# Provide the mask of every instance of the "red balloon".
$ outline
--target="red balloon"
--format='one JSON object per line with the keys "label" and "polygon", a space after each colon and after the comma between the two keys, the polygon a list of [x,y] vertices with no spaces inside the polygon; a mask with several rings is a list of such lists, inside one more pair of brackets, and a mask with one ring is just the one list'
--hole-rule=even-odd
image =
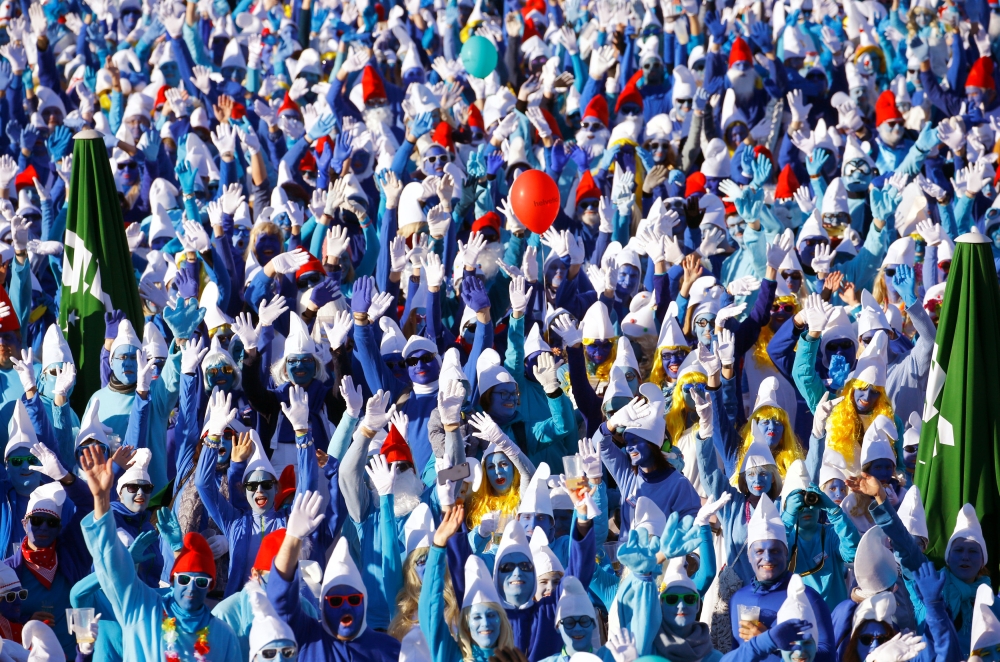
{"label": "red balloon", "polygon": [[560,193],[556,182],[543,171],[533,169],[523,172],[514,182],[510,191],[510,202],[516,216],[528,229],[537,234],[542,234],[549,228],[557,216],[560,208]]}

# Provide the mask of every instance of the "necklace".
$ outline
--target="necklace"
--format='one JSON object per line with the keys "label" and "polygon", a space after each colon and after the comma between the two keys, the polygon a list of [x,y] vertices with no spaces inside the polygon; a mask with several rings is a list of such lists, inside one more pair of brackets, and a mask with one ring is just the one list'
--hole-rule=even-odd
{"label": "necklace", "polygon": [[[168,662],[180,662],[182,659],[176,647],[178,639],[177,622],[175,617],[167,617],[165,612],[161,627],[163,640],[167,647],[164,658]],[[193,646],[194,650],[194,659],[199,662],[208,662],[207,656],[211,649],[208,643],[209,627],[207,626],[196,632],[196,640]]]}

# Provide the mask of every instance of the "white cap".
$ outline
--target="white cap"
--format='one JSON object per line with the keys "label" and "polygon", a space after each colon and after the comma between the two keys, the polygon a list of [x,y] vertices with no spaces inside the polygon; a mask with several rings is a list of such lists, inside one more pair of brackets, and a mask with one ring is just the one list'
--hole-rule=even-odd
{"label": "white cap", "polygon": [[14,569],[4,564],[0,564],[0,594],[4,594],[21,588],[21,583],[19,578]]}
{"label": "white cap", "polygon": [[665,400],[662,390],[656,385],[648,382],[640,386],[639,393],[647,398],[650,414],[636,422],[636,425],[627,427],[627,431],[652,444],[658,448],[663,446],[666,432],[665,409]]}
{"label": "white cap", "polygon": [[218,304],[220,297],[220,293],[217,284],[213,281],[209,281],[204,287],[198,305],[206,310],[204,321],[205,325],[210,330],[226,325],[231,325],[234,320],[221,310]]}
{"label": "white cap", "polygon": [[716,315],[721,308],[722,289],[713,276],[702,276],[695,281],[690,290],[689,303],[689,309],[693,309],[691,319],[696,320],[701,315]]}
{"label": "white cap", "polygon": [[565,573],[565,569],[559,560],[549,546],[549,541],[544,531],[540,528],[535,528],[529,543],[532,553],[532,561],[535,567],[536,578],[551,572]]}
{"label": "white cap", "polygon": [[787,538],[784,525],[773,502],[767,494],[762,494],[755,510],[749,521],[747,531],[747,539],[748,555],[750,551],[750,547],[753,543],[768,540],[774,540],[782,542],[787,546]]}
{"label": "white cap", "polygon": [[141,348],[142,344],[138,338],[128,318],[124,318],[119,324],[117,335],[112,344],[109,351],[109,355],[113,357],[115,353],[120,347],[127,346],[132,346],[137,349]]}
{"label": "white cap", "polygon": [[417,352],[424,351],[432,354],[437,355],[437,347],[434,342],[420,335],[411,335],[404,346],[402,353],[405,359]]}
{"label": "white cap", "polygon": [[682,556],[668,559],[666,568],[660,588],[660,592],[662,593],[673,587],[679,587],[687,590],[693,593],[698,593],[697,588],[687,572],[686,563],[686,557]]}
{"label": "white cap", "polygon": [[857,629],[860,624],[868,620],[877,621],[889,624],[896,624],[895,614],[897,605],[895,597],[891,592],[882,592],[867,598],[859,604],[854,614],[852,632]]}
{"label": "white cap", "polygon": [[755,412],[761,408],[767,406],[781,408],[777,400],[777,394],[779,387],[778,381],[774,376],[770,376],[763,379],[759,385],[758,392],[753,411]]}
{"label": "white cap", "polygon": [[597,340],[611,340],[615,338],[614,330],[610,318],[608,310],[603,302],[597,301],[589,308],[583,318],[580,328],[584,339]]}
{"label": "white cap", "polygon": [[41,360],[43,369],[55,363],[74,363],[72,353],[66,341],[58,324],[53,323],[47,329],[43,339],[41,354]]}
{"label": "white cap", "polygon": [[552,473],[547,463],[541,462],[538,466],[530,481],[527,489],[522,493],[517,513],[538,513],[553,516],[553,512],[547,482]]}
{"label": "white cap", "polygon": [[152,452],[147,448],[140,448],[136,450],[126,470],[119,479],[117,483],[117,493],[120,495],[124,487],[128,484],[139,482],[153,484],[148,472],[148,467],[152,459]]}
{"label": "white cap", "polygon": [[8,425],[9,439],[5,451],[4,459],[6,460],[15,450],[24,449],[30,451],[33,446],[38,443],[38,439],[25,406],[20,398],[16,398],[13,414]]}
{"label": "white cap", "polygon": [[887,360],[887,351],[888,337],[885,332],[880,330],[875,333],[870,343],[866,346],[858,360],[854,373],[854,379],[875,386],[882,387],[886,386]]}
{"label": "white cap", "polygon": [[711,193],[706,193],[698,200],[699,208],[703,213],[699,227],[704,228],[713,225],[717,227],[724,232],[727,230],[725,205],[719,197]]}
{"label": "white cap", "polygon": [[406,557],[416,549],[430,547],[436,529],[430,509],[426,503],[421,502],[409,515],[404,526],[405,548]]}
{"label": "white cap", "polygon": [[[668,137],[672,134],[673,128],[673,123],[668,114],[664,113],[660,113],[649,120],[644,127],[646,139],[649,139],[655,136],[664,137]],[[677,97],[679,84],[677,77],[677,72],[680,67],[674,69],[674,85],[671,91],[675,98],[686,98],[684,97]]]}
{"label": "white cap", "polygon": [[[697,83],[693,74],[687,66],[683,65],[674,66],[673,74],[672,101],[680,99],[693,99],[697,89]],[[650,134],[647,127],[647,135]]]}
{"label": "white cap", "polygon": [[923,506],[919,489],[915,484],[906,490],[906,493],[901,502],[897,513],[905,528],[911,535],[928,539],[929,535],[927,527],[926,514]]}
{"label": "white cap", "polygon": [[862,144],[854,134],[848,134],[845,143],[844,151],[842,159],[842,171],[850,163],[859,159],[865,161],[873,169],[876,165],[867,151],[868,143]]}
{"label": "white cap", "polygon": [[542,339],[538,323],[534,323],[531,328],[525,340],[524,348],[524,356],[528,357],[538,352],[551,352],[551,347]]}
{"label": "white cap", "polygon": [[398,662],[432,662],[433,658],[430,652],[429,647],[420,627],[411,627],[401,641],[401,647]]}
{"label": "white cap", "polygon": [[858,327],[857,333],[859,338],[868,332],[874,329],[880,329],[889,330],[891,326],[884,312],[872,294],[866,290],[862,290],[861,301],[862,309],[858,315],[857,321]]}
{"label": "white cap", "polygon": [[995,599],[990,584],[981,584],[977,589],[971,629],[971,643],[970,650],[978,650],[993,647],[1000,645],[1000,622],[991,609]]}
{"label": "white cap", "polygon": [[796,242],[796,248],[800,253],[805,246],[806,239],[822,238],[829,241],[829,234],[821,224],[819,213],[815,209],[811,215],[807,218],[800,229]]}
{"label": "white cap", "polygon": [[[250,660],[256,659],[258,652],[269,644],[281,640],[297,641],[294,632],[289,624],[279,617],[274,607],[267,597],[266,593],[257,585],[251,582],[247,584],[247,590],[249,601],[253,616],[249,636]],[[229,43],[235,43],[234,39]]]}
{"label": "white cap", "polygon": [[899,568],[893,553],[887,545],[888,539],[880,526],[874,526],[863,534],[857,548],[855,559],[855,575],[860,595],[864,598],[889,590],[896,584],[899,576]]}
{"label": "white cap", "polygon": [[[737,104],[735,89],[730,88],[725,91],[721,115],[721,122],[724,132],[731,125],[735,123],[741,123],[749,128],[750,124],[746,115]],[[724,175],[719,176],[728,176],[729,172]]]}
{"label": "white cap", "polygon": [[689,347],[688,343],[677,320],[677,306],[676,302],[672,301],[666,311],[663,322],[657,342],[657,350],[667,347]]}
{"label": "white cap", "polygon": [[781,508],[783,513],[788,502],[787,497],[797,491],[807,491],[811,484],[809,476],[805,466],[805,462],[801,459],[795,459],[788,467],[785,474],[781,494]]}
{"label": "white cap", "polygon": [[100,402],[99,398],[94,397],[89,404],[81,421],[80,428],[75,441],[76,448],[84,442],[91,439],[107,446],[109,443],[107,435],[108,430],[99,417]]}
{"label": "white cap", "polygon": [[[356,565],[350,555],[347,537],[341,537],[337,542],[333,552],[327,563],[323,577],[321,596],[324,596],[331,587],[342,584],[352,587],[363,595],[364,614],[362,618],[362,625],[356,636],[360,636],[366,629],[368,594],[364,583]],[[332,637],[336,633],[336,628],[327,623],[325,615],[321,614],[321,620],[324,628]]]}
{"label": "white cap", "polygon": [[514,379],[506,369],[498,363],[483,363],[483,357],[486,353],[485,351],[477,363],[477,377],[478,387],[481,394],[486,392],[495,386],[502,383],[515,383]]}
{"label": "white cap", "polygon": [[157,326],[151,322],[147,322],[144,327],[144,341],[143,348],[149,358],[166,358],[169,353],[169,348],[163,335]]}
{"label": "white cap", "polygon": [[247,69],[248,65],[242,53],[239,42],[235,39],[230,39],[226,46],[223,56],[222,68],[233,67]]}
{"label": "white cap", "polygon": [[740,473],[745,473],[748,469],[769,466],[776,466],[775,460],[767,444],[760,441],[753,441],[747,449],[740,468]]}
{"label": "white cap", "polygon": [[794,573],[788,582],[785,599],[777,613],[775,623],[781,623],[791,620],[804,620],[810,623],[812,627],[812,638],[818,642],[819,632],[817,619],[811,604],[806,594],[806,589],[800,575]]}
{"label": "white cap", "polygon": [[66,491],[60,482],[56,482],[44,484],[39,486],[31,493],[25,513],[29,515],[40,512],[48,513],[58,518],[62,518],[62,507],[67,495]]}
{"label": "white cap", "polygon": [[284,350],[284,356],[287,357],[296,354],[313,354],[317,353],[316,346],[309,333],[307,326],[297,313],[291,311],[289,317],[289,333],[285,341]]}
{"label": "white cap", "polygon": [[646,530],[649,535],[658,537],[662,535],[666,526],[666,517],[663,512],[654,501],[644,496],[637,497],[632,526],[633,529],[637,530],[641,528]]}
{"label": "white cap", "polygon": [[980,545],[983,555],[984,564],[988,563],[988,553],[981,525],[975,509],[971,504],[965,503],[956,518],[956,524],[945,551],[945,559],[949,555],[952,544],[956,541],[963,540],[973,541]]}
{"label": "white cap", "polygon": [[[464,571],[465,585],[465,593],[462,604],[462,609],[478,604],[491,603],[503,606],[505,602],[502,601],[483,560],[479,557],[473,554],[466,559]],[[512,521],[508,523],[507,528],[516,527],[523,532],[518,522]],[[530,550],[525,546],[527,555],[530,559]],[[496,562],[499,563],[499,555]]]}
{"label": "white cap", "polygon": [[913,266],[915,257],[915,242],[910,236],[905,236],[892,243],[889,247],[881,265],[884,268],[891,265],[902,265]]}
{"label": "white cap", "polygon": [[[655,306],[651,303],[631,310],[621,322],[621,329],[623,334],[631,338],[640,338],[647,335],[655,335],[657,331],[655,317]],[[638,297],[638,296],[633,298],[633,305]]]}
{"label": "white cap", "polygon": [[244,471],[242,478],[244,483],[253,472],[259,470],[263,470],[276,479],[278,475],[265,452],[260,437],[255,429],[250,428],[249,431],[254,447],[253,453]]}
{"label": "white cap", "polygon": [[[67,658],[56,634],[47,624],[39,620],[30,620],[24,624],[21,636],[23,648],[31,650],[27,657],[27,662],[61,662]],[[5,644],[4,649],[8,648]]]}
{"label": "white cap", "polygon": [[869,426],[868,430],[864,433],[860,462],[862,467],[877,460],[883,459],[888,460],[896,464],[896,457],[893,444],[893,439],[886,427],[894,427],[892,420],[885,416],[880,414]]}
{"label": "white cap", "polygon": [[406,340],[403,335],[396,322],[388,316],[384,316],[379,319],[379,324],[383,334],[380,346],[380,354],[384,356],[398,353],[402,354],[406,344]]}
{"label": "white cap", "polygon": [[914,231],[919,222],[930,219],[928,202],[919,184],[915,181],[907,185],[902,192],[902,198],[895,212],[895,221],[896,229],[900,236],[906,238]]}
{"label": "white cap", "polygon": [[731,175],[730,157],[728,147],[723,139],[716,137],[711,140],[703,150],[704,160],[700,170],[706,177],[727,178]]}
{"label": "white cap", "polygon": [[821,487],[831,480],[836,479],[846,481],[849,474],[846,462],[842,454],[832,449],[827,448],[824,452],[819,477],[819,484]]}
{"label": "white cap", "polygon": [[847,312],[843,306],[835,306],[833,312],[827,322],[821,336],[821,351],[825,351],[827,344],[833,340],[846,339],[850,340],[857,346],[858,333]]}
{"label": "white cap", "polygon": [[609,376],[609,382],[606,388],[603,396],[602,405],[609,403],[613,397],[623,397],[631,399],[634,395],[630,388],[623,368],[616,365],[611,368]]}

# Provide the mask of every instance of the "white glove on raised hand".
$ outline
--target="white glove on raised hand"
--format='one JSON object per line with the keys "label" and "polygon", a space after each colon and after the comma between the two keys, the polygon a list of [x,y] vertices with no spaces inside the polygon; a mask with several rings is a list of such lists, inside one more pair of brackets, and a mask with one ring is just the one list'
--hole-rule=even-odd
{"label": "white glove on raised hand", "polygon": [[748,296],[752,294],[758,290],[760,286],[760,280],[752,276],[746,276],[733,280],[727,288],[730,295],[735,297]]}
{"label": "white glove on raised hand", "polygon": [[767,266],[778,270],[785,257],[793,246],[793,239],[789,233],[784,233],[772,243],[767,246],[766,251],[766,256]]}
{"label": "white glove on raised hand", "polygon": [[346,412],[349,417],[356,420],[360,419],[363,402],[363,398],[360,385],[355,386],[352,376],[346,374],[342,379],[339,387],[341,395],[346,403]]}
{"label": "white glove on raised hand", "polygon": [[269,301],[262,301],[258,307],[258,318],[260,327],[270,326],[284,313],[288,310],[287,302],[284,296],[277,295]]}
{"label": "white glove on raised hand", "polygon": [[281,403],[281,408],[285,417],[289,422],[295,432],[298,433],[309,430],[309,422],[310,414],[309,409],[308,394],[303,388],[297,385],[292,385],[288,392],[289,404]]}
{"label": "white glove on raised hand", "polygon": [[570,316],[565,314],[558,316],[554,322],[553,327],[563,341],[564,346],[570,347],[579,345],[582,342],[583,336],[582,332],[574,322]]}
{"label": "white glove on raised hand", "polygon": [[607,427],[611,430],[633,426],[642,419],[650,415],[652,411],[647,401],[639,397],[636,397],[626,405],[613,414],[607,421]]}
{"label": "white glove on raised hand", "polygon": [[295,497],[286,525],[286,535],[300,540],[306,538],[316,531],[325,516],[323,512],[323,502],[322,495],[317,491],[307,491]]}
{"label": "white glove on raised hand", "polygon": [[695,388],[691,393],[699,420],[699,427],[698,436],[703,440],[711,439],[714,432],[713,413],[713,406],[710,396]]}
{"label": "white glove on raised hand", "polygon": [[57,456],[47,447],[41,443],[36,443],[31,447],[30,451],[33,456],[39,460],[40,466],[29,465],[30,470],[39,472],[55,481],[60,481],[69,473],[61,464]]}
{"label": "white glove on raised hand", "polygon": [[[246,351],[257,349],[258,335],[253,324],[249,313],[241,313],[235,319],[232,325],[233,332],[241,341]],[[183,353],[182,355],[182,364],[183,362]]]}
{"label": "white glove on raised hand", "polygon": [[626,629],[621,629],[610,633],[606,647],[616,662],[634,662],[638,657],[636,642],[632,633]]}
{"label": "white glove on raised hand", "polygon": [[389,419],[389,415],[388,411],[391,403],[391,394],[380,389],[368,400],[365,416],[362,422],[362,426],[372,431],[377,432],[385,426]]}
{"label": "white glove on raised hand", "polygon": [[438,394],[438,407],[440,414],[441,421],[443,425],[459,425],[461,422],[461,414],[466,395],[464,387],[460,381],[455,380],[451,381],[447,381],[441,385]]}
{"label": "white glove on raised hand", "polygon": [[496,532],[498,523],[496,514],[492,512],[487,512],[482,517],[477,527],[477,531],[480,538],[489,538]]}
{"label": "white glove on raised hand", "polygon": [[285,275],[294,273],[308,261],[310,255],[305,251],[295,250],[279,254],[273,258],[267,265],[272,267],[275,272]]}
{"label": "white glove on raised hand", "polygon": [[485,238],[482,234],[477,232],[471,235],[468,243],[465,247],[464,254],[464,261],[466,269],[473,271],[477,268],[480,253],[486,248],[487,242]]}
{"label": "white glove on raised hand", "polygon": [[747,305],[744,301],[741,303],[736,303],[725,306],[720,309],[716,317],[715,323],[715,327],[719,329],[723,328],[726,320],[738,317],[746,309]]}
{"label": "white glove on raised hand", "polygon": [[187,342],[181,353],[181,368],[182,374],[194,375],[208,351],[204,344],[204,339],[199,337],[197,343]]}
{"label": "white glove on raised hand", "polygon": [[503,448],[505,444],[510,445],[511,443],[508,437],[488,414],[479,412],[472,414],[469,420],[470,424],[475,431],[473,435],[485,440],[489,443],[494,443]]}
{"label": "white glove on raised hand", "polygon": [[12,361],[14,369],[17,373],[22,386],[25,392],[37,389],[34,367],[34,357],[32,348],[28,348],[27,350],[21,349],[21,360],[12,357]]}
{"label": "white glove on raised hand", "polygon": [[922,221],[917,224],[917,231],[927,244],[931,246],[937,246],[943,239],[942,226],[928,219]]}
{"label": "white glove on raised hand", "polygon": [[810,186],[800,186],[793,194],[793,198],[803,214],[811,214],[815,209],[815,199],[812,195]]}
{"label": "white glove on raised hand", "polygon": [[724,492],[718,500],[708,502],[701,506],[694,520],[694,527],[709,525],[711,516],[721,510],[724,505],[730,501],[732,495],[728,492]]}
{"label": "white glove on raised hand", "polygon": [[206,537],[206,541],[213,554],[213,558],[217,559],[229,552],[229,545],[226,536],[222,534],[216,534],[216,535]]}
{"label": "white glove on raised hand", "polygon": [[392,495],[395,481],[397,475],[393,468],[387,461],[384,455],[378,454],[371,457],[369,465],[364,468],[380,497]]}
{"label": "white glove on raised hand", "polygon": [[829,392],[824,392],[816,408],[811,433],[812,437],[819,439],[824,437],[826,433],[826,423],[833,410],[845,398],[841,397],[835,398],[831,400]]}
{"label": "white glove on raised hand", "polygon": [[232,394],[227,394],[216,388],[213,392],[208,405],[209,415],[207,430],[208,435],[214,437],[221,437],[229,425],[237,417],[237,410],[232,407]]}
{"label": "white glove on raised hand", "polygon": [[523,315],[527,308],[528,304],[528,291],[527,284],[523,276],[514,276],[511,280],[509,287],[509,295],[512,312],[519,316]]}
{"label": "white glove on raised hand", "polygon": [[336,312],[334,316],[333,325],[325,327],[326,335],[331,351],[334,351],[343,346],[354,327],[352,314],[346,310]]}
{"label": "white glove on raised hand", "polygon": [[723,366],[733,366],[735,359],[735,342],[733,332],[725,328],[717,330],[717,339],[715,351]]}
{"label": "white glove on raised hand", "polygon": [[425,278],[428,288],[440,288],[444,282],[445,272],[440,256],[433,252],[429,252],[424,256],[420,258],[420,267],[422,271],[422,278]]}
{"label": "white glove on raised hand", "polygon": [[833,248],[828,244],[820,244],[816,249],[811,265],[812,269],[818,274],[829,274],[832,262],[835,256]]}
{"label": "white glove on raised hand", "polygon": [[76,369],[74,364],[70,362],[65,362],[61,368],[57,368],[56,378],[55,382],[53,395],[56,396],[68,397],[69,392],[75,384],[76,378]]}
{"label": "white glove on raised hand", "polygon": [[556,393],[561,390],[554,358],[552,354],[547,352],[542,352],[538,357],[537,362],[533,369],[533,373],[538,383],[542,386],[544,391],[548,394]]}
{"label": "white glove on raised hand", "polygon": [[866,657],[865,662],[907,662],[916,657],[928,646],[921,635],[901,632],[891,639],[878,647]]}
{"label": "white glove on raised hand", "polygon": [[581,460],[585,475],[589,478],[596,479],[601,478],[603,474],[598,445],[594,440],[583,438],[578,443],[578,454]]}
{"label": "white glove on raised hand", "polygon": [[155,370],[155,359],[152,357],[148,357],[145,351],[141,349],[137,352],[137,370],[136,393],[149,393]]}
{"label": "white glove on raised hand", "polygon": [[370,323],[375,323],[387,312],[394,302],[394,298],[392,294],[388,292],[382,292],[373,296],[368,310],[368,314]]}

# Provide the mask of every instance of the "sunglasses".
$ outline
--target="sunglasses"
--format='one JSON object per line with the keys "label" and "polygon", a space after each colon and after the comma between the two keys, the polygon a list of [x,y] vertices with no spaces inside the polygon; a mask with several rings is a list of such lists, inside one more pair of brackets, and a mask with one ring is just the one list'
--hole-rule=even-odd
{"label": "sunglasses", "polygon": [[264,659],[275,659],[279,657],[286,659],[291,659],[297,654],[297,648],[293,646],[294,647],[272,648],[266,648],[259,651],[259,655]]}
{"label": "sunglasses", "polygon": [[584,200],[580,202],[579,208],[583,210],[594,211],[599,210],[599,200]]}
{"label": "sunglasses", "polygon": [[126,491],[131,494],[137,494],[140,490],[145,494],[151,494],[153,490],[153,486],[150,484],[144,484],[127,484],[124,486]]}
{"label": "sunglasses", "polygon": [[822,220],[825,225],[846,225],[849,221],[849,214],[842,212],[836,213],[827,213],[822,215]]}
{"label": "sunglasses", "polygon": [[859,641],[862,645],[867,647],[876,642],[880,645],[892,639],[892,635],[879,635],[863,634],[859,636]]}
{"label": "sunglasses", "polygon": [[249,481],[244,484],[245,491],[252,493],[256,492],[259,488],[265,490],[269,490],[274,488],[276,481],[272,480],[266,480],[262,481]]}
{"label": "sunglasses", "polygon": [[793,279],[797,280],[801,280],[802,276],[801,272],[797,271],[783,271],[781,274],[784,279],[788,280]]}
{"label": "sunglasses", "polygon": [[324,597],[330,607],[337,608],[342,606],[345,600],[351,606],[359,606],[362,602],[363,598],[363,594],[353,594],[348,596],[332,595],[328,595]]}
{"label": "sunglasses", "polygon": [[429,354],[425,354],[418,357],[410,357],[406,359],[406,365],[410,367],[414,367],[419,363],[425,365],[429,365],[433,363],[435,359],[434,355]]}
{"label": "sunglasses", "polygon": [[771,310],[773,313],[784,312],[790,314],[794,312],[794,304],[773,304]]}
{"label": "sunglasses", "polygon": [[33,456],[27,457],[16,457],[8,458],[7,462],[9,466],[15,468],[20,467],[25,463],[30,466],[40,466],[41,462]]}
{"label": "sunglasses", "polygon": [[685,99],[679,99],[675,100],[675,104],[676,104],[682,107],[690,109],[693,104],[693,99],[687,98]]}
{"label": "sunglasses", "polygon": [[884,271],[886,276],[892,277],[894,276],[896,272],[896,268],[894,267],[887,267]]}
{"label": "sunglasses", "polygon": [[27,517],[33,526],[38,527],[45,525],[51,528],[59,528],[61,525],[61,519],[49,517],[34,515]]}
{"label": "sunglasses", "polygon": [[499,567],[500,572],[507,573],[513,572],[516,567],[525,572],[534,572],[534,567],[532,562],[528,561],[523,561],[521,562],[505,562],[500,564]]}
{"label": "sunglasses", "polygon": [[175,575],[178,585],[183,586],[189,585],[193,580],[196,587],[203,589],[207,588],[211,582],[210,577],[194,577],[191,575],[182,573],[178,573]]}
{"label": "sunglasses", "polygon": [[918,450],[919,446],[915,445],[908,445],[903,447],[904,452],[909,453],[916,453]]}
{"label": "sunglasses", "polygon": [[386,360],[385,362],[386,366],[391,370],[400,370],[405,368],[407,364],[406,360],[402,359],[397,360]]}
{"label": "sunglasses", "polygon": [[588,131],[595,132],[602,130],[604,127],[602,123],[598,122],[585,122],[581,122],[581,128],[582,128]]}
{"label": "sunglasses", "polygon": [[867,332],[860,337],[861,342],[867,345],[872,342],[876,332],[880,330],[883,331],[887,331],[884,329],[878,329]]}
{"label": "sunglasses", "polygon": [[9,603],[13,603],[16,599],[25,600],[28,596],[28,592],[26,589],[22,589],[18,591],[13,591],[3,594],[3,598]]}
{"label": "sunglasses", "polygon": [[686,594],[665,594],[661,595],[661,601],[668,605],[675,605],[682,601],[687,605],[693,605],[697,604],[699,600],[699,595],[688,593]]}
{"label": "sunglasses", "polygon": [[451,160],[449,155],[434,155],[425,157],[425,159],[427,162],[432,164],[438,162],[447,163]]}
{"label": "sunglasses", "polygon": [[206,371],[209,376],[217,376],[220,372],[227,375],[232,375],[234,372],[233,366],[226,365],[219,368],[211,368]]}
{"label": "sunglasses", "polygon": [[84,454],[84,450],[89,447],[92,448],[99,447],[102,451],[105,457],[108,457],[109,453],[109,447],[105,444],[99,442],[97,443],[93,443],[87,444],[76,449],[75,453],[75,457],[79,460],[83,458]]}
{"label": "sunglasses", "polygon": [[575,627],[578,625],[582,627],[591,627],[594,623],[594,619],[585,615],[578,617],[568,617],[561,620],[560,622],[565,628],[570,629]]}
{"label": "sunglasses", "polygon": [[859,172],[863,175],[869,175],[872,171],[871,166],[860,160],[859,162],[848,163],[844,170],[845,175],[850,175],[855,172]]}
{"label": "sunglasses", "polygon": [[832,352],[849,351],[855,348],[855,343],[849,340],[843,339],[845,340],[834,340],[829,342],[826,347],[827,352]]}

